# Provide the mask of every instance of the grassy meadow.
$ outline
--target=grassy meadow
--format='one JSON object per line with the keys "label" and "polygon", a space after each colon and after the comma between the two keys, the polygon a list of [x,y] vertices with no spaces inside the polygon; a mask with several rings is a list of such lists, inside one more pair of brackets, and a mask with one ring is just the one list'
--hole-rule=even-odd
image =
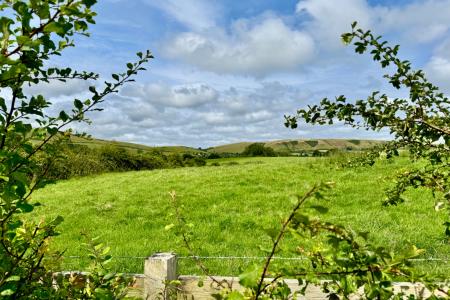
{"label": "grassy meadow", "polygon": [[[187,254],[174,234],[163,229],[166,225],[174,222],[169,192],[176,191],[179,203],[183,205],[188,221],[194,224],[195,234],[194,246],[199,249],[197,254],[201,256],[263,256],[259,245],[271,246],[270,240],[264,232],[264,228],[280,224],[280,220],[288,213],[295,195],[300,195],[319,181],[333,181],[337,184],[327,199],[320,202],[330,210],[323,217],[328,220],[348,225],[356,230],[371,232],[370,239],[376,244],[397,249],[405,249],[410,242],[427,251],[422,258],[450,258],[450,250],[443,234],[445,212],[435,212],[433,199],[430,192],[422,190],[409,191],[406,195],[408,201],[397,207],[382,207],[383,191],[390,186],[392,177],[409,163],[406,158],[399,158],[392,162],[382,161],[373,166],[350,169],[337,169],[333,158],[276,157],[272,158],[245,158],[213,160],[221,166],[213,166],[106,174],[72,179],[51,184],[36,192],[33,199],[43,204],[32,213],[36,219],[61,215],[66,219],[60,227],[62,234],[53,240],[52,244],[55,249],[66,250],[65,269],[79,270],[83,268],[86,259],[69,257],[85,255],[80,244],[84,241],[79,232],[86,232],[92,236],[100,236],[111,248],[117,270],[141,274],[143,267],[143,257],[162,251],[173,251],[183,256]],[[214,274],[238,274],[238,267],[253,262],[250,260],[236,259],[224,260],[209,259],[205,261]],[[450,266],[442,262],[420,263],[420,267],[442,275],[450,272]],[[199,273],[189,260],[183,259],[181,263],[181,274]]]}

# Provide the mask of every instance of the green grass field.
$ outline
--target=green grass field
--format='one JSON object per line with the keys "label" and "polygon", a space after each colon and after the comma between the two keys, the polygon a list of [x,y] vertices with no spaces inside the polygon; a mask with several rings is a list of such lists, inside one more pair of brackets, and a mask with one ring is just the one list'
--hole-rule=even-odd
{"label": "green grass field", "polygon": [[[66,220],[60,227],[62,234],[53,240],[53,247],[62,250],[66,250],[66,256],[81,256],[80,244],[83,240],[79,232],[87,232],[92,236],[101,236],[112,249],[112,254],[119,257],[115,260],[115,267],[120,271],[142,273],[143,259],[130,257],[144,257],[158,251],[174,251],[184,256],[186,252],[172,233],[164,230],[165,225],[173,223],[169,192],[176,191],[180,203],[184,205],[188,220],[195,225],[196,238],[194,243],[200,256],[262,256],[259,245],[270,245],[270,239],[264,234],[264,228],[277,225],[291,207],[291,200],[296,195],[300,195],[317,182],[324,181],[335,181],[336,185],[329,198],[321,204],[331,209],[323,218],[351,226],[356,230],[372,232],[371,239],[377,244],[403,250],[410,242],[426,250],[424,258],[450,258],[450,250],[443,233],[445,212],[435,212],[431,193],[423,190],[409,191],[406,196],[410,200],[397,207],[382,207],[383,191],[389,186],[395,173],[406,167],[408,162],[406,158],[400,158],[393,162],[382,161],[373,167],[336,170],[335,163],[331,158],[290,158],[246,158],[231,160],[219,160],[220,166],[212,166],[109,174],[73,179],[49,185],[35,193],[34,200],[44,204],[33,213],[36,218],[62,215]],[[240,265],[249,264],[251,260],[210,260],[205,261],[215,274],[236,274]],[[442,262],[421,263],[421,267],[441,275],[450,273],[450,266]],[[84,259],[67,257],[64,269],[83,269]],[[199,273],[187,260],[182,260],[181,273]]]}

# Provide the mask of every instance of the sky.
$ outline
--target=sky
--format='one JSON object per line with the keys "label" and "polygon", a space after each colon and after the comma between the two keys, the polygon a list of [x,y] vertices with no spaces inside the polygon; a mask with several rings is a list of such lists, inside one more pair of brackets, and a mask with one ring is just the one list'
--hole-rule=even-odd
{"label": "sky", "polygon": [[[91,38],[75,37],[76,47],[68,50],[61,57],[51,60],[51,64],[69,66],[79,70],[95,71],[107,80],[111,73],[125,70],[125,63],[135,60],[137,51],[151,50],[155,57],[147,66],[148,70],[139,74],[135,82],[123,87],[117,95],[110,96],[102,106],[105,110],[91,115],[92,125],[76,125],[75,130],[86,132],[97,138],[131,142],[149,145],[183,145],[195,147],[206,147],[235,142],[287,139],[335,138],[390,139],[388,131],[374,132],[354,129],[340,124],[329,126],[312,126],[301,123],[298,129],[292,130],[284,126],[284,115],[292,115],[299,109],[318,102],[325,97],[331,98],[343,94],[352,99],[364,99],[374,90],[385,92],[391,97],[407,97],[407,91],[391,89],[382,78],[385,71],[367,55],[356,54],[352,47],[343,45],[339,35],[350,30],[350,24],[356,20],[363,29],[370,29],[393,45],[400,44],[400,57],[411,61],[414,68],[423,69],[430,80],[446,93],[450,93],[450,0],[397,1],[385,0],[164,0],[101,0],[94,9],[98,14],[95,25],[90,28]],[[55,105],[55,109],[64,108],[76,98],[87,97],[88,82],[73,81],[66,83],[55,82],[48,85],[35,87],[32,92],[44,93]]]}

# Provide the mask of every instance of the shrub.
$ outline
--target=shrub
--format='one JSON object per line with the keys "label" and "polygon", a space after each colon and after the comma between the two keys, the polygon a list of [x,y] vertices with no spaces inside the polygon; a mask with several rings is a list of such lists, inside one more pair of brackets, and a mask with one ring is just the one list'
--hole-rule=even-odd
{"label": "shrub", "polygon": [[215,152],[211,152],[207,154],[206,158],[209,159],[218,159],[223,157],[219,154],[220,153]]}
{"label": "shrub", "polygon": [[270,147],[266,147],[265,148],[264,143],[255,143],[248,145],[242,153],[242,156],[267,156],[272,157],[276,156],[276,154],[274,150]]}

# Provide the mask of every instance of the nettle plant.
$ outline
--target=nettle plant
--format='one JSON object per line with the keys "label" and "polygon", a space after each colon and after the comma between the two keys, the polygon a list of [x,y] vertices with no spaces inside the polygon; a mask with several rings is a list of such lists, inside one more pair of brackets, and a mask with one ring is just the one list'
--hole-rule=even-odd
{"label": "nettle plant", "polygon": [[[98,264],[108,260],[107,251],[99,242],[93,246],[94,252],[103,249],[102,253],[93,255],[95,273],[99,276],[90,278],[90,284],[84,285],[74,281],[72,287],[77,290],[76,294],[66,293],[68,281],[60,284],[59,288],[55,288],[55,279],[49,266],[54,264],[56,257],[49,253],[48,246],[50,238],[58,234],[55,227],[64,220],[60,217],[50,221],[35,223],[26,221],[23,215],[32,211],[37,204],[32,202],[30,198],[34,190],[43,185],[42,179],[52,162],[53,158],[58,156],[58,142],[71,132],[64,131],[69,124],[76,122],[88,122],[87,113],[100,110],[98,106],[109,95],[117,92],[119,88],[134,77],[152,57],[150,52],[138,53],[138,60],[133,63],[127,63],[125,72],[112,75],[112,81],[106,81],[101,85],[92,85],[89,89],[91,96],[87,99],[74,99],[71,111],[62,111],[53,116],[48,114],[51,103],[41,95],[27,95],[25,88],[52,81],[83,80],[94,81],[100,79],[97,74],[90,72],[81,72],[63,67],[49,67],[49,61],[53,56],[60,55],[64,49],[74,46],[73,37],[77,35],[87,35],[88,24],[94,24],[95,13],[91,9],[97,0],[5,0],[0,3],[0,195],[0,297],[16,299],[23,298],[80,298],[98,297],[115,298],[122,294],[116,287],[123,282],[110,274],[98,272]],[[98,287],[92,282],[99,282]]]}

